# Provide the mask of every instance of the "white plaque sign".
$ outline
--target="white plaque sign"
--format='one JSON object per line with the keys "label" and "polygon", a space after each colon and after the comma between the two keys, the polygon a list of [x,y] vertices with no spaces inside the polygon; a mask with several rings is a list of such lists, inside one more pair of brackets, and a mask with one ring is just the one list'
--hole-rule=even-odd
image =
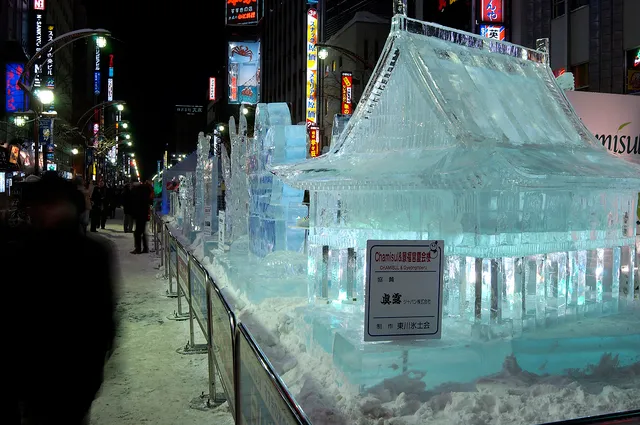
{"label": "white plaque sign", "polygon": [[364,341],[385,341],[403,339],[437,339],[441,338],[443,293],[444,242],[440,240],[416,241],[380,241],[368,240],[367,246]]}
{"label": "white plaque sign", "polygon": [[218,249],[220,250],[224,250],[225,240],[225,212],[223,211],[219,211],[218,216]]}

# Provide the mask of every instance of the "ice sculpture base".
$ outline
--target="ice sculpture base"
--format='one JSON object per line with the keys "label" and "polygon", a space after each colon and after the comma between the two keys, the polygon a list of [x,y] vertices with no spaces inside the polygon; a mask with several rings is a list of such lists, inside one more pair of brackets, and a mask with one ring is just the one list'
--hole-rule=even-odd
{"label": "ice sculpture base", "polygon": [[217,277],[225,282],[233,282],[233,287],[240,292],[244,293],[250,302],[257,304],[269,298],[295,297],[306,298],[307,292],[307,280],[303,269],[306,259],[302,253],[283,251],[272,253],[263,258],[259,258],[249,252],[247,245],[248,240],[244,239],[235,243],[224,252],[217,249],[206,251],[211,262],[222,275]]}
{"label": "ice sculpture base", "polygon": [[503,338],[488,340],[481,337],[486,331],[486,325],[473,325],[450,318],[444,319],[443,328],[445,333],[442,339],[425,341],[372,343],[363,341],[363,319],[327,305],[303,308],[307,338],[310,349],[317,347],[332,355],[334,364],[348,382],[364,390],[407,372],[420,372],[429,390],[445,383],[472,383],[481,378],[500,372],[506,357],[513,355],[523,370],[539,375],[566,375],[569,370],[581,370],[588,371],[590,366],[597,365],[605,355],[617,356],[617,367],[627,366],[640,361],[640,335],[637,325],[640,315],[638,310],[606,317],[567,320],[550,329],[537,329],[516,338]]}

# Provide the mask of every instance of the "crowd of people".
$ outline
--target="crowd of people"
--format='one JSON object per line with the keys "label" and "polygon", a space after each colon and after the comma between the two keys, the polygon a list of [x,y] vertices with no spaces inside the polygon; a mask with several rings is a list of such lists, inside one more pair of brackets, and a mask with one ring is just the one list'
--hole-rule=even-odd
{"label": "crowd of people", "polygon": [[[134,254],[149,252],[144,230],[149,217],[153,194],[152,186],[146,183],[111,188],[100,182],[95,186],[78,180],[74,184],[61,178],[55,172],[31,177],[15,188],[18,204],[9,210],[0,211],[0,249],[9,260],[3,272],[8,315],[19,319],[6,329],[5,339],[10,345],[5,354],[7,367],[1,383],[4,388],[2,402],[3,425],[51,425],[56,424],[87,425],[91,405],[102,383],[104,364],[112,351],[116,332],[115,307],[115,284],[117,272],[111,248],[105,239],[88,235],[87,226],[92,231],[105,228],[106,220],[115,216],[115,208],[122,206],[125,213],[123,231],[134,233]],[[69,317],[79,319],[70,324]]]}
{"label": "crowd of people", "polygon": [[98,232],[98,229],[104,229],[108,219],[114,219],[116,208],[122,207],[124,216],[123,221],[123,232],[134,234],[134,250],[130,253],[135,254],[149,253],[148,242],[145,229],[150,217],[150,207],[153,201],[153,189],[150,182],[126,184],[121,186],[105,185],[104,181],[99,181],[96,187],[90,182],[84,182],[80,179],[75,182],[84,197],[85,210],[82,216],[85,231],[88,226],[91,232]]}

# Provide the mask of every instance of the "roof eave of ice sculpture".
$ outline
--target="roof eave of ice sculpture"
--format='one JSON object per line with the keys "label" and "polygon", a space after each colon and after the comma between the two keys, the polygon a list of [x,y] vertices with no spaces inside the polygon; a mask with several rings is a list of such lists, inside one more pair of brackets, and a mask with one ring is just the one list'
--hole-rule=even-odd
{"label": "roof eave of ice sculpture", "polygon": [[330,190],[356,188],[449,189],[489,189],[506,190],[518,188],[549,189],[578,185],[583,189],[634,189],[640,186],[640,168],[610,154],[589,132],[576,115],[549,68],[547,53],[399,16],[394,17],[391,30],[380,58],[352,118],[329,153],[299,163],[275,166],[271,170],[292,187],[313,190]]}

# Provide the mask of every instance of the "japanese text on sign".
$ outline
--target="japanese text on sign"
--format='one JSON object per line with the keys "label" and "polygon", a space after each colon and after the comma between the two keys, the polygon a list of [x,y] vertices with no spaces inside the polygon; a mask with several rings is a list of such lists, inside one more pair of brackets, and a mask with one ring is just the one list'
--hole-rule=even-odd
{"label": "japanese text on sign", "polygon": [[349,72],[343,72],[341,76],[342,90],[342,98],[341,113],[344,115],[352,115],[352,74]]}
{"label": "japanese text on sign", "polygon": [[444,250],[444,241],[367,241],[367,257],[365,313],[365,341],[379,341],[411,338],[415,339],[440,338],[441,333],[442,299],[442,270]]}
{"label": "japanese text on sign", "polygon": [[481,5],[481,21],[486,22],[499,23],[504,22],[503,15],[503,0],[482,0]]}

